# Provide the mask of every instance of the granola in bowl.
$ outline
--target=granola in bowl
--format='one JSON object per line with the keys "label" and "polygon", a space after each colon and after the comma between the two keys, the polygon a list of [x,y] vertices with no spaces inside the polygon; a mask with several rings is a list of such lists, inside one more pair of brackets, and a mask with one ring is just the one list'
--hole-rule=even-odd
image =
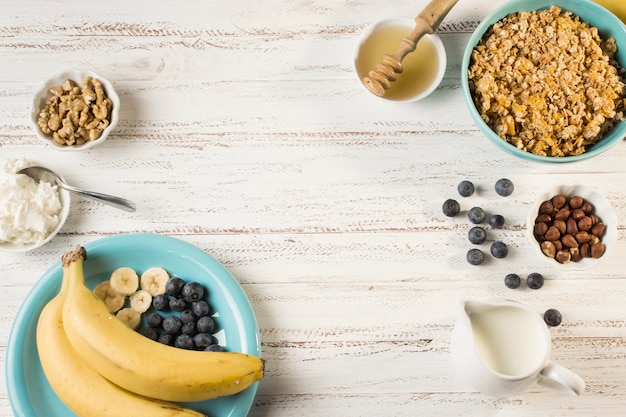
{"label": "granola in bowl", "polygon": [[503,140],[523,151],[546,157],[569,157],[583,154],[593,145],[602,139],[615,124],[624,119],[624,111],[626,89],[623,79],[624,71],[615,58],[617,44],[613,37],[602,38],[596,27],[591,26],[572,13],[555,6],[545,9],[512,13],[492,25],[472,50],[468,70],[468,83],[473,103],[482,120]]}

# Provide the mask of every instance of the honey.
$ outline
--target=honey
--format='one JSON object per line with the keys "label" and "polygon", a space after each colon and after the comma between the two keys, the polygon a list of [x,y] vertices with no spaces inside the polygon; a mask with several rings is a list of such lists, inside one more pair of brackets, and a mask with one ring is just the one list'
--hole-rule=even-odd
{"label": "honey", "polygon": [[[407,55],[402,61],[403,71],[398,77],[396,81],[391,83],[391,87],[385,92],[385,98],[391,100],[405,100],[420,95],[432,86],[437,76],[439,69],[439,60],[436,47],[431,39],[423,36],[418,42],[415,50]],[[385,26],[377,29],[362,43],[355,63],[358,76],[361,80],[380,63],[384,54],[392,54],[400,47],[402,39],[408,35],[412,29],[405,26]]]}

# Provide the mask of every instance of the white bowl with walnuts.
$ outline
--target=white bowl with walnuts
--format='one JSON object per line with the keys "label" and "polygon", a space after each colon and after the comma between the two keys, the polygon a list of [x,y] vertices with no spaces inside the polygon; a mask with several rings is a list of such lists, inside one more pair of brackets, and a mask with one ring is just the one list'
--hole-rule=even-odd
{"label": "white bowl with walnuts", "polygon": [[586,186],[580,185],[558,185],[539,195],[530,210],[527,220],[527,234],[530,242],[543,259],[566,270],[580,270],[589,268],[601,262],[615,245],[617,238],[617,216],[607,200],[602,194]]}
{"label": "white bowl with walnuts", "polygon": [[31,121],[38,137],[57,150],[68,151],[85,150],[103,142],[118,123],[120,102],[118,95],[110,82],[93,71],[86,70],[70,69],[62,72],[48,79],[34,95],[31,112]]}

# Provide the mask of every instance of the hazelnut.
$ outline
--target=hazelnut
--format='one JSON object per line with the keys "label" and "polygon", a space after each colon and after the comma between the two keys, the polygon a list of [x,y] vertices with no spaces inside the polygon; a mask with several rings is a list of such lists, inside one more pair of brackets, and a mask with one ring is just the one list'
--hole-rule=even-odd
{"label": "hazelnut", "polygon": [[552,218],[551,215],[547,214],[541,214],[536,218],[535,223],[550,223],[552,222]]}
{"label": "hazelnut", "polygon": [[591,246],[591,255],[594,259],[598,259],[599,258],[604,254],[605,250],[605,246],[603,243],[599,242],[592,245]]}
{"label": "hazelnut", "polygon": [[577,223],[573,218],[569,218],[568,217],[566,225],[567,223],[566,229],[567,233],[574,235],[575,234],[579,231]]}
{"label": "hazelnut", "polygon": [[560,209],[559,210],[555,215],[554,218],[557,220],[565,220],[570,217],[571,213],[569,209],[565,207]]}
{"label": "hazelnut", "polygon": [[577,225],[579,230],[582,231],[588,231],[592,229],[592,220],[589,216],[585,216],[578,220]]}
{"label": "hazelnut", "polygon": [[538,210],[539,214],[550,214],[553,212],[554,208],[552,202],[549,200],[542,202]]}
{"label": "hazelnut", "polygon": [[588,243],[582,243],[579,249],[581,256],[585,258],[587,258],[591,257],[591,245]]}
{"label": "hazelnut", "polygon": [[574,236],[570,234],[565,234],[561,239],[561,243],[562,241],[563,245],[569,248],[574,248],[579,246],[578,242]]}
{"label": "hazelnut", "polygon": [[596,223],[591,229],[591,233],[596,236],[598,237],[602,237],[605,234],[606,230],[606,226],[602,223]]}
{"label": "hazelnut", "polygon": [[590,238],[590,236],[588,232],[586,231],[581,231],[577,233],[576,232],[575,237],[576,241],[580,244],[584,243],[589,242]]}
{"label": "hazelnut", "polygon": [[558,210],[565,206],[567,200],[565,196],[563,195],[555,195],[557,196],[552,197],[551,201],[554,208]]}
{"label": "hazelnut", "polygon": [[579,196],[572,196],[569,201],[569,205],[571,209],[580,209],[582,206],[584,202],[584,199]]}
{"label": "hazelnut", "polygon": [[543,223],[539,223],[535,224],[533,231],[535,236],[539,237],[543,237],[547,231],[548,230],[548,226],[547,224],[542,222]]}
{"label": "hazelnut", "polygon": [[575,209],[571,211],[571,218],[572,218],[577,221],[584,217],[586,215],[583,210],[579,208],[580,209]]}
{"label": "hazelnut", "polygon": [[561,234],[558,229],[554,226],[550,226],[546,232],[544,236],[545,239],[551,241],[555,241],[559,239],[561,235]]}
{"label": "hazelnut", "polygon": [[561,234],[562,235],[566,233],[567,231],[567,226],[565,221],[561,220],[556,220],[553,222],[553,226],[557,228]]}
{"label": "hazelnut", "polygon": [[588,215],[593,213],[594,209],[593,205],[587,201],[586,200],[580,208]]}
{"label": "hazelnut", "polygon": [[551,258],[555,257],[557,251],[555,246],[553,242],[549,241],[543,241],[541,245],[541,249],[543,253],[547,256]]}
{"label": "hazelnut", "polygon": [[558,251],[555,258],[559,263],[566,264],[570,262],[571,260],[571,255],[569,251],[567,250],[562,250]]}
{"label": "hazelnut", "polygon": [[582,256],[579,250],[579,248],[571,248],[570,251],[571,257],[571,261],[573,262],[577,262],[582,259]]}

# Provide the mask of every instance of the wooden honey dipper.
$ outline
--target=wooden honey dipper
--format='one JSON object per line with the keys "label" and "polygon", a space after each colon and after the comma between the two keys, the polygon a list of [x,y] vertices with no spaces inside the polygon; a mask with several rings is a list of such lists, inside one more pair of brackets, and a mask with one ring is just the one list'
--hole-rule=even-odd
{"label": "wooden honey dipper", "polygon": [[434,33],[441,22],[458,0],[432,0],[419,14],[415,19],[415,26],[412,32],[402,40],[399,48],[393,55],[385,54],[382,58],[382,63],[377,64],[374,70],[369,71],[368,76],[363,78],[363,82],[370,92],[380,97],[385,96],[385,91],[391,87],[391,83],[397,79],[397,75],[403,72],[402,61],[405,56],[416,49],[416,45],[424,35]]}

